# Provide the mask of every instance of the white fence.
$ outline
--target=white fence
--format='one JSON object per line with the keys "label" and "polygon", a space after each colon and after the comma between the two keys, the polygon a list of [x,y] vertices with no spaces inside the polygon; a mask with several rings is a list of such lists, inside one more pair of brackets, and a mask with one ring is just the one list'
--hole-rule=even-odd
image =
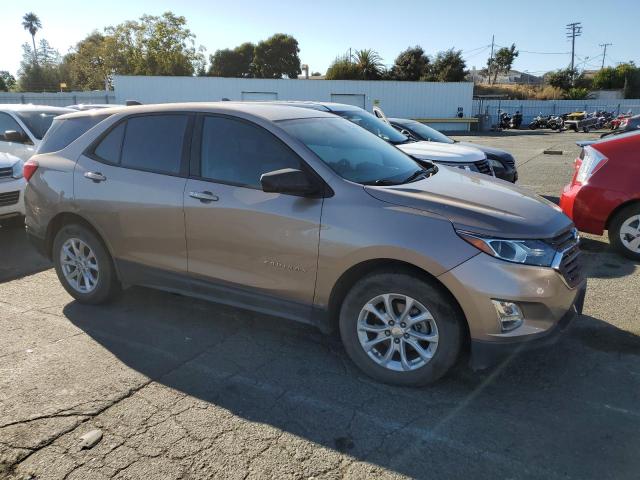
{"label": "white fence", "polygon": [[17,103],[28,104],[34,104],[54,106],[65,106],[83,103],[105,104],[106,103],[110,104],[115,103],[115,96],[114,92],[103,92],[97,91],[85,92],[81,91],[79,92],[36,93],[29,92],[23,93],[12,93],[0,92],[0,104],[13,104]]}
{"label": "white fence", "polygon": [[[460,107],[465,117],[471,117],[473,87],[472,83],[401,82],[393,81],[344,81],[288,79],[253,79],[202,77],[166,77],[116,76],[114,80],[117,103],[123,103],[127,100],[135,100],[146,103],[235,100],[306,100],[355,104],[370,111],[377,102],[389,117],[444,119],[455,118]],[[457,128],[468,128],[468,124],[463,124]]]}
{"label": "white fence", "polygon": [[635,114],[640,113],[640,99],[597,99],[593,100],[473,100],[473,115],[488,113],[495,123],[498,117],[498,110],[502,110],[510,114],[519,111],[523,116],[523,124],[528,124],[536,115],[552,115],[583,111],[591,112],[600,110],[613,112],[617,115],[629,111]]}

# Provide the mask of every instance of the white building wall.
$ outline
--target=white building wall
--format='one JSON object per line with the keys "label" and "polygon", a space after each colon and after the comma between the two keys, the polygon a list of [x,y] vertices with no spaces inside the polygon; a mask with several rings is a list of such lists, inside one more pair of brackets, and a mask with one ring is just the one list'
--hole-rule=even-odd
{"label": "white building wall", "polygon": [[[225,98],[231,100],[256,99],[265,98],[283,100],[296,100],[335,101],[342,98],[343,103],[361,104],[364,97],[364,108],[370,111],[376,101],[389,117],[420,118],[455,118],[459,106],[463,108],[464,116],[469,118],[472,113],[473,84],[469,82],[459,83],[408,82],[386,81],[307,80],[295,79],[248,79],[205,77],[172,77],[116,76],[114,80],[116,101],[123,104],[126,100],[135,100],[145,103],[157,103],[191,101],[219,101]],[[468,125],[450,124],[454,128],[466,128]]]}

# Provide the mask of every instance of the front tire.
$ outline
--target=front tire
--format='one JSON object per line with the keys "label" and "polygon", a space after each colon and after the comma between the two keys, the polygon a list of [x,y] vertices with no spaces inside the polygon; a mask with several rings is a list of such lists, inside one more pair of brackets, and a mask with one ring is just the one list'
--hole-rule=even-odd
{"label": "front tire", "polygon": [[464,318],[454,300],[436,283],[407,273],[391,272],[382,272],[368,275],[355,284],[344,300],[340,312],[340,333],[346,351],[355,364],[369,376],[383,383],[406,386],[420,386],[433,383],[447,373],[458,359],[464,336]]}
{"label": "front tire", "polygon": [[634,204],[624,208],[614,216],[610,223],[608,232],[610,243],[615,250],[625,256],[636,261],[640,260],[640,204]]}
{"label": "front tire", "polygon": [[90,229],[78,224],[65,225],[56,235],[53,244],[52,256],[57,275],[65,290],[80,303],[89,304],[99,304],[107,302],[115,297],[121,289],[112,260],[102,241]]}

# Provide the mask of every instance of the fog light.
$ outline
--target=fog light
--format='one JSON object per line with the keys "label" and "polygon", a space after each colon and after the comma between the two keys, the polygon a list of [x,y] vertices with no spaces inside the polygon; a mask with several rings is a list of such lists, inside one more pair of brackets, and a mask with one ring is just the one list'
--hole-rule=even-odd
{"label": "fog light", "polygon": [[515,303],[503,300],[492,299],[492,302],[497,313],[501,326],[502,331],[505,332],[513,330],[519,327],[523,323],[524,317],[520,307]]}

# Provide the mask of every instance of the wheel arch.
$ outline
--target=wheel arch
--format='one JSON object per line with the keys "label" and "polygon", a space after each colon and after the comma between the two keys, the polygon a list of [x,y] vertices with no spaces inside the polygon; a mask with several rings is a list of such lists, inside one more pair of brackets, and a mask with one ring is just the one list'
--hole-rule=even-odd
{"label": "wheel arch", "polygon": [[613,220],[620,212],[626,208],[635,204],[640,205],[640,198],[633,198],[622,203],[615,208],[609,215],[606,221],[605,226],[605,230],[609,230],[610,225]]}
{"label": "wheel arch", "polygon": [[425,280],[430,283],[437,286],[443,293],[449,297],[464,319],[465,340],[465,347],[470,339],[468,321],[460,304],[456,298],[448,288],[433,275],[425,270],[408,262],[400,260],[388,258],[376,259],[364,260],[352,266],[348,269],[338,278],[331,291],[328,304],[328,316],[329,328],[332,332],[337,330],[340,309],[345,298],[353,285],[362,278],[373,273],[391,272],[396,273],[406,273]]}
{"label": "wheel arch", "polygon": [[45,240],[45,252],[50,260],[53,260],[53,245],[56,234],[65,226],[71,224],[79,224],[91,231],[103,245],[111,257],[112,261],[117,277],[121,278],[113,252],[101,232],[88,220],[84,217],[76,213],[70,212],[61,212],[52,218],[48,225]]}

